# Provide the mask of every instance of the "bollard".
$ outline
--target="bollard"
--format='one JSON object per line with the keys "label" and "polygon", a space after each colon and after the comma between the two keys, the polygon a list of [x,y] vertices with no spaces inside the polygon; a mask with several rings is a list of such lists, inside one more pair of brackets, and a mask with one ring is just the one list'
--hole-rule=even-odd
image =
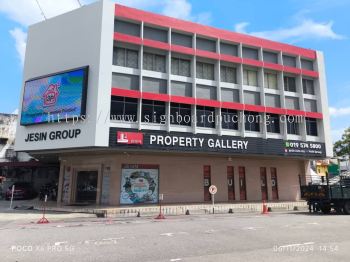
{"label": "bollard", "polygon": [[268,210],[267,205],[265,200],[263,200],[262,209],[262,213],[260,214],[268,214]]}
{"label": "bollard", "polygon": [[233,209],[231,208],[230,207],[228,213],[231,214],[233,213]]}
{"label": "bollard", "polygon": [[36,223],[39,224],[45,224],[50,222],[46,219],[45,215],[47,198],[47,195],[45,195],[44,203],[43,208],[43,215],[41,219]]}
{"label": "bollard", "polygon": [[294,206],[293,210],[296,211],[298,211],[298,207],[296,206]]}
{"label": "bollard", "polygon": [[187,209],[185,215],[190,215],[189,209],[188,211]]}
{"label": "bollard", "polygon": [[140,212],[139,210],[137,213],[137,217],[141,217]]}

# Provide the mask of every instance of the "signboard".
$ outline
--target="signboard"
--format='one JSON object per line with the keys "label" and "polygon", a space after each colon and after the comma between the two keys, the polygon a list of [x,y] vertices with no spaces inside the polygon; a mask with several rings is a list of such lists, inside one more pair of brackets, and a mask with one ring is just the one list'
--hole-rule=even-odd
{"label": "signboard", "polygon": [[298,156],[314,158],[324,158],[326,154],[325,151],[325,144],[316,142],[291,141],[287,141],[280,139],[269,139],[250,137],[220,136],[216,135],[175,132],[153,131],[147,130],[131,132],[136,133],[142,138],[142,143],[131,143],[126,141],[123,143],[118,142],[118,132],[128,133],[131,130],[125,131],[112,127],[110,130],[110,139],[109,143],[110,147],[123,147],[143,150],[157,150],[191,152],[211,152],[237,154],[258,154],[269,155],[292,156]]}
{"label": "signboard", "polygon": [[211,185],[209,188],[209,190],[210,194],[215,195],[217,192],[217,187],[215,185]]}
{"label": "signboard", "polygon": [[135,204],[158,203],[159,170],[157,165],[132,165],[127,164],[123,165],[122,164],[121,183],[120,204]]}
{"label": "signboard", "polygon": [[117,143],[120,144],[124,144],[133,145],[131,144],[142,145],[143,143],[143,133],[137,132],[128,132],[118,131],[117,134]]}
{"label": "signboard", "polygon": [[27,125],[61,121],[79,117],[85,115],[88,67],[80,68],[39,77],[28,80],[25,82],[20,123],[22,125]]}

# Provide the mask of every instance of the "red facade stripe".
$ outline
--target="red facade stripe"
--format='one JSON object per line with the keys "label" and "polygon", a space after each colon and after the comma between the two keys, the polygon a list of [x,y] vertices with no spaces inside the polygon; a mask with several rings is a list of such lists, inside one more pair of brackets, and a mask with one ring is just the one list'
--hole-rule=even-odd
{"label": "red facade stripe", "polygon": [[171,45],[170,47],[171,51],[176,52],[183,53],[181,54],[195,55],[195,50],[193,48],[185,47],[177,45]]}
{"label": "red facade stripe", "polygon": [[196,99],[196,104],[198,105],[205,106],[214,107],[218,107],[219,109],[220,105],[220,101],[215,100],[203,99]]}
{"label": "red facade stripe", "polygon": [[242,58],[229,55],[221,54],[220,55],[220,60],[229,62],[238,63],[242,63]]}
{"label": "red facade stripe", "polygon": [[170,101],[176,103],[189,104],[193,105],[191,104],[196,104],[195,102],[195,98],[191,97],[174,96],[170,96]]}
{"label": "red facade stripe", "polygon": [[142,39],[139,37],[137,37],[125,34],[119,33],[114,33],[114,40],[123,42],[135,44],[140,45],[142,45]]}
{"label": "red facade stripe", "polygon": [[140,91],[130,90],[125,89],[117,87],[113,87],[111,90],[112,97],[113,96],[121,96],[133,98],[141,98],[141,93]]}
{"label": "red facade stripe", "polygon": [[244,110],[244,104],[231,102],[221,102],[221,107],[224,108],[231,109],[240,110]]}
{"label": "red facade stripe", "polygon": [[243,64],[253,66],[259,67],[263,67],[263,62],[258,60],[251,59],[245,58],[243,58],[242,61]]}
{"label": "red facade stripe", "polygon": [[305,116],[308,117],[312,118],[321,119],[323,118],[323,114],[322,113],[314,112],[305,112]]}
{"label": "red facade stripe", "polygon": [[311,76],[309,77],[317,78],[319,77],[319,73],[315,71],[308,70],[302,69],[302,74],[306,76]]}
{"label": "red facade stripe", "polygon": [[207,51],[196,49],[195,52],[196,55],[202,57],[218,60],[220,59],[220,55],[217,53]]}
{"label": "red facade stripe", "polygon": [[170,98],[169,95],[165,94],[161,94],[145,92],[142,92],[142,97],[143,99],[154,100],[166,102],[169,102]]}
{"label": "red facade stripe", "polygon": [[252,36],[229,31],[215,28],[187,21],[177,19],[144,11],[116,4],[115,13],[116,16],[138,21],[143,21],[146,23],[164,27],[168,27],[179,30],[209,37],[218,38],[237,43],[241,43],[258,47],[262,47],[264,48],[296,55],[300,55],[307,58],[314,59],[316,58],[316,52],[312,50],[290,45],[273,41]]}
{"label": "red facade stripe", "polygon": [[280,108],[269,107],[265,107],[265,112],[267,113],[278,114],[282,115],[286,114],[286,109]]}
{"label": "red facade stripe", "polygon": [[245,104],[244,106],[244,110],[248,111],[261,112],[265,112],[265,107],[260,105],[255,105]]}
{"label": "red facade stripe", "polygon": [[283,66],[283,71],[289,73],[297,74],[301,74],[301,72],[302,74],[301,69],[287,66]]}
{"label": "red facade stripe", "polygon": [[263,67],[267,69],[270,69],[279,71],[283,71],[283,65],[270,63],[266,62],[263,62]]}
{"label": "red facade stripe", "polygon": [[160,49],[167,50],[167,51],[170,50],[170,45],[167,43],[162,42],[148,39],[143,39],[143,43],[146,47],[147,46]]}
{"label": "red facade stripe", "polygon": [[286,109],[286,115],[302,116],[305,116],[305,112],[300,110],[298,110]]}

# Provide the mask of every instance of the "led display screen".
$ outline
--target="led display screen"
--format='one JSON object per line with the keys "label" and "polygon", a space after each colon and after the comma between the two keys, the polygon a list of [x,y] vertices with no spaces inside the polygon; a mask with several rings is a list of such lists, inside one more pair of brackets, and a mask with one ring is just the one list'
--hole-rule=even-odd
{"label": "led display screen", "polygon": [[27,125],[62,121],[83,115],[85,115],[86,105],[87,79],[88,75],[88,66],[79,68],[31,79],[25,82],[21,115],[21,125]]}

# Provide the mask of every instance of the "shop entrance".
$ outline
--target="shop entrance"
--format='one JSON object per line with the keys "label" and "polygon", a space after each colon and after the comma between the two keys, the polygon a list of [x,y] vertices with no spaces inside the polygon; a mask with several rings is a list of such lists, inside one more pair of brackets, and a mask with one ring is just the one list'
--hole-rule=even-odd
{"label": "shop entrance", "polygon": [[78,171],[77,174],[76,190],[76,194],[75,201],[78,203],[91,202],[96,203],[97,191],[97,189],[98,171]]}

